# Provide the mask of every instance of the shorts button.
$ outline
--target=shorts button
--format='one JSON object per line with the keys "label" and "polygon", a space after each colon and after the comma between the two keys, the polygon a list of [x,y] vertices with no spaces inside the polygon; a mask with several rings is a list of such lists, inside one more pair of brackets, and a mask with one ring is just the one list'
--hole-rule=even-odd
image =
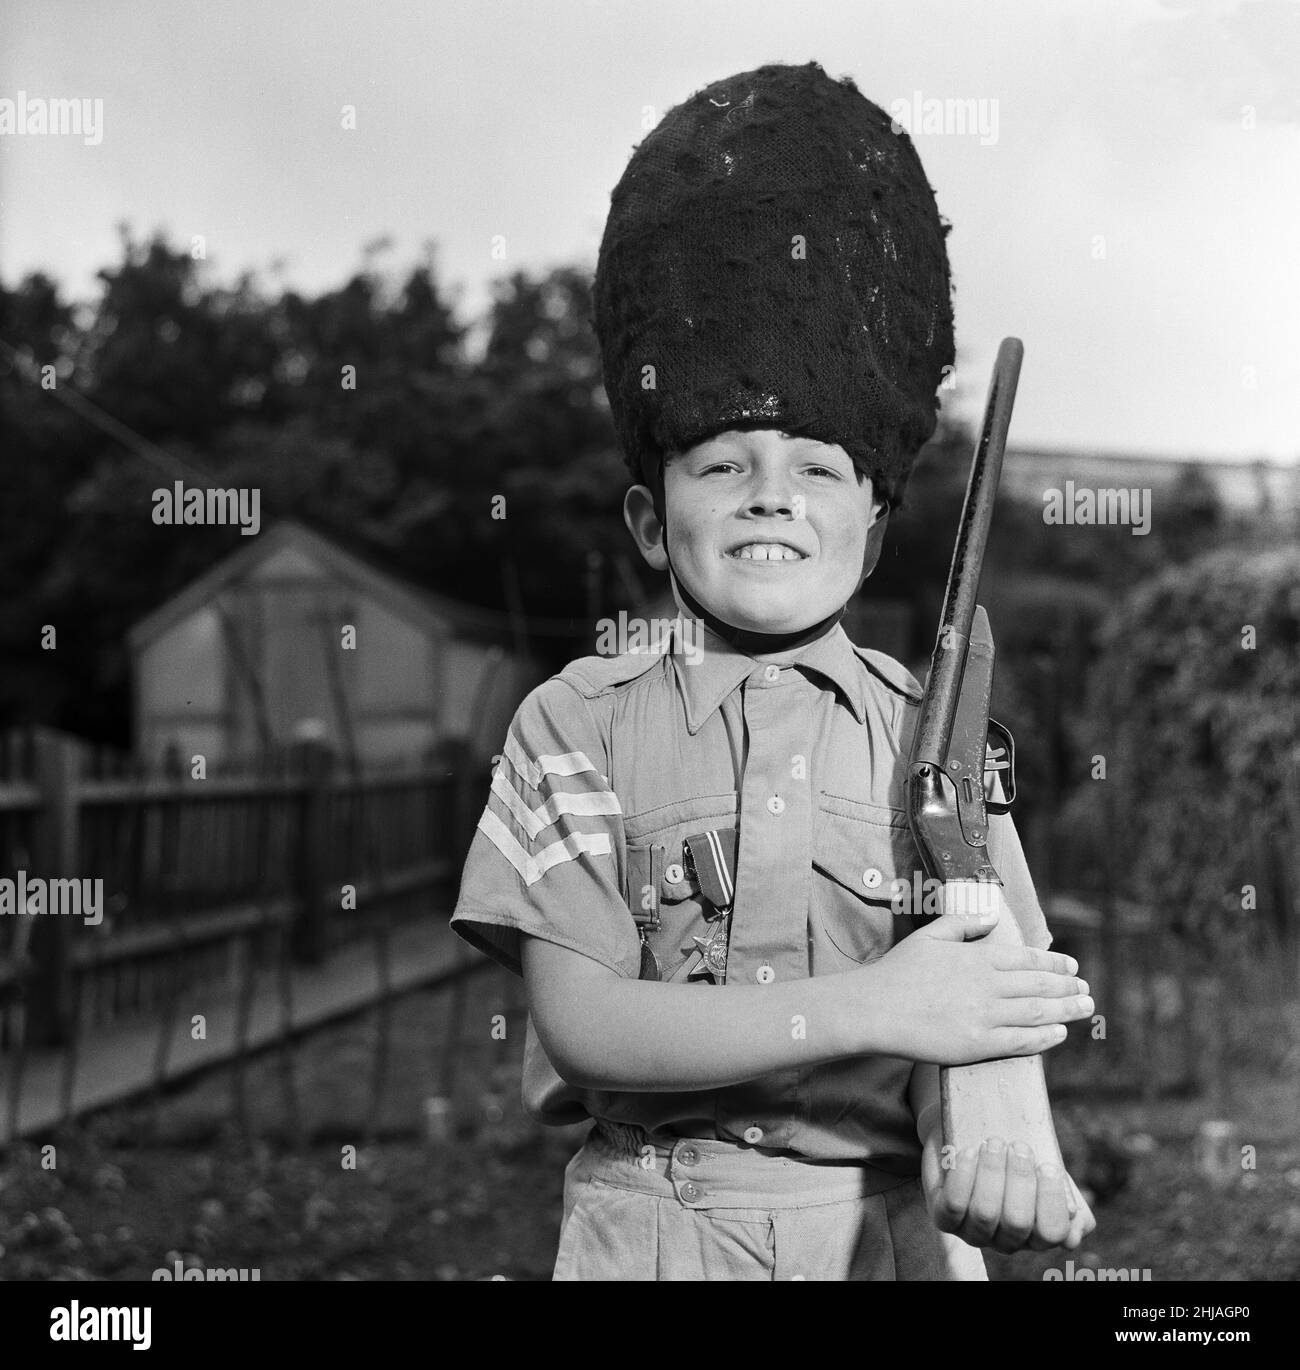
{"label": "shorts button", "polygon": [[767,681],[772,682],[778,680],[780,672],[779,667],[773,664],[769,664],[765,669],[764,674]]}
{"label": "shorts button", "polygon": [[877,887],[881,884],[883,878],[880,870],[876,868],[868,868],[863,872],[862,879],[865,886],[873,889]]}
{"label": "shorts button", "polygon": [[785,806],[785,801],[778,795],[774,795],[768,799],[766,807],[774,815],[779,815],[784,812]]}
{"label": "shorts button", "polygon": [[744,1141],[749,1144],[754,1145],[758,1144],[763,1138],[764,1134],[762,1129],[756,1126],[751,1126],[744,1131],[743,1136]]}
{"label": "shorts button", "polygon": [[668,865],[664,873],[664,877],[667,882],[671,884],[676,884],[682,882],[685,877],[683,866],[675,863]]}
{"label": "shorts button", "polygon": [[762,984],[768,984],[774,981],[776,977],[774,969],[771,965],[764,964],[757,969],[756,974],[757,981]]}
{"label": "shorts button", "polygon": [[688,1181],[681,1186],[680,1194],[683,1199],[688,1202],[694,1202],[700,1195],[699,1187],[692,1182]]}
{"label": "shorts button", "polygon": [[677,1160],[681,1165],[691,1166],[695,1165],[699,1159],[698,1149],[688,1146],[680,1149],[677,1154]]}

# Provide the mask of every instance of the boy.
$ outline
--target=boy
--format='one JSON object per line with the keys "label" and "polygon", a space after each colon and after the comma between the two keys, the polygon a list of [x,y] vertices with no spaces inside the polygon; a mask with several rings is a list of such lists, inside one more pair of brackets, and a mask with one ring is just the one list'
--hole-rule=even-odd
{"label": "boy", "polygon": [[991,819],[989,849],[1030,946],[993,949],[954,916],[925,922],[899,899],[920,864],[905,819],[902,783],[920,687],[892,658],[850,644],[838,620],[878,558],[886,517],[935,421],[935,392],[953,352],[945,230],[909,139],[852,85],[807,66],[770,66],[713,84],[671,111],[636,151],[612,199],[593,296],[611,411],[636,482],[625,499],[625,521],[649,564],[668,573],[678,605],[702,633],[703,653],[683,652],[684,622],[656,652],[579,660],[533,692],[516,713],[467,862],[453,927],[526,980],[530,1011],[523,1081],[526,1107],[546,1123],[596,1122],[568,1169],[556,1279],[985,1278],[979,1247],[1076,1246],[1093,1221],[1069,1179],[1009,1137],[941,1160],[937,1065],[1046,1051],[1093,1008],[1073,960],[1052,953],[1010,819]]}

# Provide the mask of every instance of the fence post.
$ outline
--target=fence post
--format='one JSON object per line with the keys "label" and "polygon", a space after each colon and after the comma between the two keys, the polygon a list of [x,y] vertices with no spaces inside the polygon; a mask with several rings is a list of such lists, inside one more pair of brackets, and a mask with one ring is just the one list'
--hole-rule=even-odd
{"label": "fence post", "polygon": [[327,871],[334,866],[329,860],[330,846],[328,824],[329,787],[334,756],[328,744],[314,738],[303,738],[296,743],[298,770],[303,787],[292,884],[297,896],[291,939],[293,958],[301,964],[320,964],[326,957],[330,893],[326,887]]}
{"label": "fence post", "polygon": [[[43,726],[33,731],[34,781],[41,794],[41,807],[35,833],[32,876],[47,880],[80,877],[77,796],[79,746],[76,739]],[[47,912],[33,918],[29,947],[34,964],[27,988],[27,1034],[32,1045],[61,1046],[70,1042],[72,1015],[71,916],[50,913],[47,894]]]}

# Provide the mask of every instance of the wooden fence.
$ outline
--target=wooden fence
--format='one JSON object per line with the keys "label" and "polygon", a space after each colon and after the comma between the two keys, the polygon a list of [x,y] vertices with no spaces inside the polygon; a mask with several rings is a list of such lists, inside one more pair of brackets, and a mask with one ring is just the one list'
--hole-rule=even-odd
{"label": "wooden fence", "polygon": [[[329,753],[305,743],[291,768],[270,776],[131,776],[67,736],[38,730],[18,738],[0,738],[0,876],[103,880],[102,921],[96,927],[75,916],[0,917],[0,1056],[22,1047],[62,1046],[96,1028],[149,1014],[164,1019],[180,990],[216,984],[238,989],[258,968],[321,964],[338,948],[371,941],[378,951],[391,923],[409,914],[426,916],[459,871],[484,794],[487,769],[464,756],[383,774],[343,773]],[[1158,910],[1134,910],[1111,885],[1089,889],[1088,850],[1074,857],[1048,813],[1023,827],[1031,865],[1059,945],[1079,956],[1105,1018],[1105,1037],[1080,1033],[1050,1059],[1059,1079],[1092,1094],[1100,1088],[1147,1094],[1178,1090],[1223,1090],[1235,1064],[1277,1066],[1286,1042],[1260,1025],[1300,998],[1300,931],[1291,851],[1270,850],[1260,855],[1260,924],[1248,954],[1202,966]]]}
{"label": "wooden fence", "polygon": [[58,1046],[79,1031],[155,1010],[178,986],[239,979],[241,958],[271,965],[284,951],[298,963],[319,963],[338,947],[371,935],[377,910],[386,920],[429,907],[429,895],[459,871],[481,795],[464,760],[380,774],[340,774],[332,754],[315,744],[303,744],[292,763],[275,776],[97,778],[104,768],[76,738],[37,729],[19,747],[10,741],[0,754],[0,876],[10,880],[103,881],[99,923],[70,914],[0,918],[0,1052],[20,1039],[32,1046]]}

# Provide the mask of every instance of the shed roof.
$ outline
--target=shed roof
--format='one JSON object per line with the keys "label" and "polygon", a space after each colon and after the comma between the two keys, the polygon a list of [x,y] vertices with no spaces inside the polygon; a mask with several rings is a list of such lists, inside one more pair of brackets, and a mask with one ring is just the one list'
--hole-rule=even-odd
{"label": "shed roof", "polygon": [[202,607],[225,588],[252,575],[266,561],[286,548],[296,549],[323,567],[335,581],[349,586],[382,604],[388,610],[419,628],[445,632],[503,645],[513,644],[509,616],[477,608],[424,589],[378,569],[298,521],[287,518],[221,560],[128,629],[127,641],[134,654],[173,626]]}

